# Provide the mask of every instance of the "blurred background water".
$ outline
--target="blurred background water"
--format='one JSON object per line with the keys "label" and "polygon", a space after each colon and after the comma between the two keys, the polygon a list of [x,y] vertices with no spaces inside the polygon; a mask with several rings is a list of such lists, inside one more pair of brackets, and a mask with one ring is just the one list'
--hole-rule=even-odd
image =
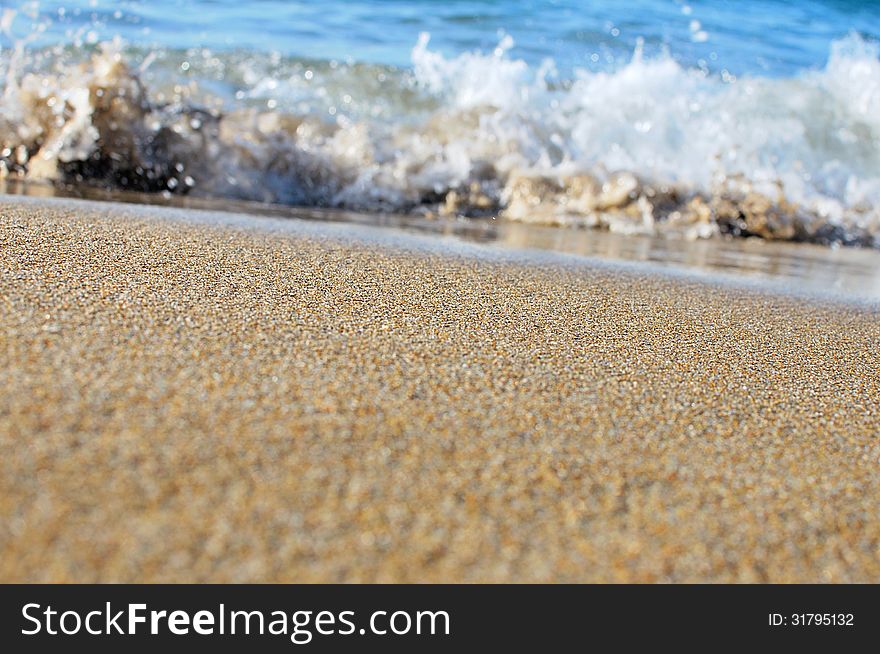
{"label": "blurred background water", "polygon": [[[552,57],[559,69],[569,74],[575,67],[609,71],[627,62],[640,38],[649,57],[664,50],[685,67],[703,67],[711,71],[788,77],[802,69],[822,67],[827,59],[830,43],[854,31],[872,39],[880,35],[880,3],[870,0],[637,0],[548,1],[510,0],[328,0],[313,2],[277,0],[98,0],[54,0],[33,5],[31,21],[21,20],[17,30],[43,29],[35,46],[80,39],[95,41],[119,35],[131,43],[172,48],[202,47],[273,52],[288,56],[406,66],[420,32],[431,32],[433,46],[447,57],[473,49],[492,50],[502,34],[510,34],[516,42],[516,56],[534,65]],[[3,0],[4,8],[29,5],[15,0]]]}
{"label": "blurred background water", "polygon": [[0,175],[18,180],[372,212],[416,213],[428,217],[502,217],[526,222],[597,227],[623,235],[661,235],[687,240],[729,234],[829,244],[880,246],[880,3],[845,0],[649,0],[615,1],[419,0],[288,2],[276,0],[3,0],[0,30]]}

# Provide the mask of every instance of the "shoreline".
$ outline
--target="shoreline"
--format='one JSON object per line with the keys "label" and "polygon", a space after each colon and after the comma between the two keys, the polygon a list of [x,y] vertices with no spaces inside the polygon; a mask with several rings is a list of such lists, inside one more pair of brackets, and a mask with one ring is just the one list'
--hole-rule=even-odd
{"label": "shoreline", "polygon": [[880,250],[854,247],[836,248],[814,244],[719,236],[695,241],[610,233],[602,230],[540,225],[506,220],[470,219],[462,221],[401,214],[378,214],[204,198],[174,197],[83,188],[82,193],[38,184],[0,186],[0,204],[31,203],[35,206],[48,205],[63,209],[113,210],[125,215],[163,217],[213,227],[224,225],[283,235],[303,234],[406,251],[477,258],[516,265],[599,268],[614,272],[681,280],[766,295],[796,297],[808,302],[861,306],[868,309],[880,307]]}
{"label": "shoreline", "polygon": [[863,582],[880,580],[880,473],[878,467],[880,324],[877,307],[798,297],[630,267],[504,251],[448,241],[388,232],[371,240],[369,228],[214,216],[181,209],[1,198],[0,240],[3,252],[0,377],[0,581],[362,581]]}

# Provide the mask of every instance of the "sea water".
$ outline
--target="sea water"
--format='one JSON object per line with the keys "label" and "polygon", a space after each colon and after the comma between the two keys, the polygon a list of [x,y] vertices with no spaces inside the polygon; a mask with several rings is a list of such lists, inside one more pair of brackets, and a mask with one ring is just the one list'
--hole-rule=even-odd
{"label": "sea water", "polygon": [[639,0],[634,2],[366,1],[285,2],[68,0],[49,2],[4,2],[0,32],[0,177],[40,182],[355,210],[598,227],[621,234],[651,234],[691,240],[723,234],[880,247],[880,3],[816,0],[797,2]]}

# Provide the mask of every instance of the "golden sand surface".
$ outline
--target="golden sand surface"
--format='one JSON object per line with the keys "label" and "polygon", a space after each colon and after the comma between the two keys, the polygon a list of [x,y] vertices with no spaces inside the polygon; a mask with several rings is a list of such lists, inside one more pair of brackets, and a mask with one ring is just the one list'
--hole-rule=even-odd
{"label": "golden sand surface", "polygon": [[405,582],[518,581],[880,581],[880,311],[869,306],[846,305],[588,263],[512,262],[452,251],[364,241],[291,223],[217,220],[191,212],[69,202],[5,200],[0,210],[0,581],[166,581]]}

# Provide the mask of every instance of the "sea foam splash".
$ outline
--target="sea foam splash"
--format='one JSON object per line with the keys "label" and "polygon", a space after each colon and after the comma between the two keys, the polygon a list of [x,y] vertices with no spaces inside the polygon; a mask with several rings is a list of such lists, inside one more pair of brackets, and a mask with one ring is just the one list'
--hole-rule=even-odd
{"label": "sea foam splash", "polygon": [[826,67],[791,78],[731,77],[683,67],[669,56],[645,58],[638,47],[629,63],[610,73],[579,70],[564,80],[549,60],[535,67],[511,56],[512,38],[504,37],[490,53],[470,52],[450,59],[430,49],[427,33],[413,48],[411,69],[281,59],[277,56],[203,51],[137,52],[117,42],[100,44],[91,56],[79,61],[66,49],[36,54],[22,47],[0,53],[4,81],[0,118],[0,175],[33,180],[359,210],[469,216],[499,216],[515,220],[602,227],[613,231],[695,238],[724,233],[779,239],[880,246],[880,63],[877,45],[853,35],[834,43]]}

